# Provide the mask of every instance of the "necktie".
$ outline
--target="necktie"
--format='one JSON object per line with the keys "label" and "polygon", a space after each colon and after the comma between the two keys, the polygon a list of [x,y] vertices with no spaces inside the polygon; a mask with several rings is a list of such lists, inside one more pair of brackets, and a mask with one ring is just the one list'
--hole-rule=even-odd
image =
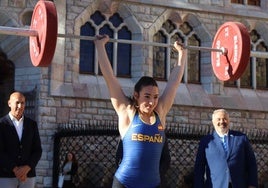
{"label": "necktie", "polygon": [[222,142],[224,150],[226,154],[228,153],[228,149],[227,140],[228,137],[225,135],[223,138],[223,144]]}

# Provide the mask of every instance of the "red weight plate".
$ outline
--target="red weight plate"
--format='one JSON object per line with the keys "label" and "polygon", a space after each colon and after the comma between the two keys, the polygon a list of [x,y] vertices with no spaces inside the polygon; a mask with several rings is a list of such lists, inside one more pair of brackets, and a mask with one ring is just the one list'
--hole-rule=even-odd
{"label": "red weight plate", "polygon": [[248,31],[246,27],[241,23],[236,23],[237,25],[240,29],[241,34],[244,44],[243,48],[244,52],[242,53],[243,59],[241,59],[240,64],[236,72],[236,73],[232,79],[232,80],[236,80],[240,78],[245,71],[246,68],[250,61],[250,57],[251,43],[250,36]]}
{"label": "red weight plate", "polygon": [[34,9],[31,22],[31,27],[29,27],[33,30],[35,30],[38,32],[38,36],[30,36],[29,41],[30,54],[31,60],[33,65],[39,67],[46,67],[50,65],[54,55],[56,46],[57,38],[57,30],[58,26],[57,19],[57,13],[56,8],[53,2],[49,1],[39,0]]}
{"label": "red weight plate", "polygon": [[250,37],[246,27],[242,23],[236,22],[226,22],[220,27],[215,36],[213,43],[212,48],[219,48],[217,49],[224,48],[228,50],[227,55],[225,55],[220,52],[212,52],[211,57],[211,61],[214,73],[218,79],[223,81],[236,80],[242,75],[246,68],[250,58]]}

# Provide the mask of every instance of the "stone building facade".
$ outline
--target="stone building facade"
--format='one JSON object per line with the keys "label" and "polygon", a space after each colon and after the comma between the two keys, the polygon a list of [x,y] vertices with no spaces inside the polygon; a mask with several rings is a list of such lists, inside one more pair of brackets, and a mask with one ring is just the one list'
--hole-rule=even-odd
{"label": "stone building facade", "polygon": [[[50,187],[52,183],[53,149],[53,135],[57,129],[57,124],[71,121],[85,121],[95,119],[115,120],[117,117],[110,103],[108,91],[102,76],[97,74],[81,74],[79,69],[80,47],[80,41],[72,38],[58,38],[54,59],[49,67],[33,67],[30,61],[28,37],[0,35],[0,49],[6,57],[8,62],[14,64],[14,90],[26,92],[36,89],[37,93],[36,119],[39,125],[40,134],[42,139],[43,154],[37,168],[37,187]],[[140,0],[54,0],[58,15],[58,33],[80,35],[80,29],[90,18],[95,11],[100,11],[107,19],[116,12],[120,15],[132,34],[132,39],[137,40],[152,41],[155,34],[167,20],[171,20],[176,26],[185,22],[189,23],[201,40],[201,46],[211,46],[215,34],[220,26],[227,21],[239,21],[246,25],[249,31],[253,30],[257,31],[263,43],[268,47],[268,1],[260,0],[258,6],[250,5],[249,0],[239,4],[229,0],[156,0],[152,1]],[[268,89],[259,89],[254,86],[242,89],[238,84],[232,87],[228,87],[221,81],[216,78],[213,72],[209,52],[200,52],[200,83],[196,84],[184,82],[179,86],[174,104],[167,118],[168,123],[180,124],[178,126],[190,125],[211,126],[211,111],[216,108],[226,108],[230,113],[233,126],[256,129],[268,129]],[[31,15],[37,0],[0,0],[0,25],[12,27],[29,27]],[[131,67],[131,78],[119,78],[121,84],[127,95],[131,95],[133,86],[140,76],[153,74],[153,48],[149,46],[133,46],[131,59],[136,62]],[[6,85],[6,77],[0,81],[0,89],[6,92],[10,92],[10,85]],[[165,86],[165,80],[159,80],[160,90]],[[6,98],[1,98],[3,105]],[[267,77],[262,78],[267,80]]]}

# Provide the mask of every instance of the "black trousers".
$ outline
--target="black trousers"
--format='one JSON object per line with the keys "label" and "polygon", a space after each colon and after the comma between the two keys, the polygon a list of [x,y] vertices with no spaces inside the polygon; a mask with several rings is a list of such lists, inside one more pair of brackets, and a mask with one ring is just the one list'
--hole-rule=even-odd
{"label": "black trousers", "polygon": [[71,180],[64,180],[63,187],[64,188],[75,188],[75,186],[72,182]]}
{"label": "black trousers", "polygon": [[228,188],[232,188],[232,184],[230,182]]}

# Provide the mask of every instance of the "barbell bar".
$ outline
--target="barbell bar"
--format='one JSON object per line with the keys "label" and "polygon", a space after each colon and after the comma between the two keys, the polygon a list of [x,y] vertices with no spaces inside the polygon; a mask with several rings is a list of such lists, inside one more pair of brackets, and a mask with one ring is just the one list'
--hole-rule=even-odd
{"label": "barbell bar", "polygon": [[[21,36],[30,37],[28,36],[33,36],[37,37],[38,35],[38,31],[30,29],[24,28],[18,28],[12,27],[0,26],[0,34],[10,35]],[[110,38],[108,42],[115,42],[129,44],[144,45],[148,45],[168,48],[169,47],[173,47],[173,44],[171,44],[152,42],[140,41],[121,39],[114,39]],[[91,41],[95,40],[95,37],[91,36],[80,36],[72,34],[57,34],[58,39],[59,38],[67,38],[74,39],[87,40]],[[212,51],[224,53],[225,52],[221,49],[205,47],[195,46],[185,46],[183,47],[190,50],[205,51]],[[251,51],[250,55],[251,57],[264,58],[268,59],[268,54],[267,52],[255,51]]]}
{"label": "barbell bar", "polygon": [[[0,34],[10,35],[23,36],[27,37],[32,36],[38,36],[38,31],[30,29],[24,28],[18,28],[12,27],[0,26]],[[132,40],[118,39],[114,39],[110,38],[108,42],[115,42],[128,44],[147,45],[162,47],[173,47],[173,44],[160,43],[154,42],[138,41]],[[95,37],[89,36],[80,36],[72,34],[57,34],[57,37],[62,38],[69,38],[74,39],[87,40],[91,41],[95,40]],[[213,48],[196,46],[185,46],[183,47],[190,50],[207,51],[212,51],[224,53],[222,49]],[[255,51],[251,51],[250,55],[251,57],[264,58],[268,59],[268,54],[267,52]]]}
{"label": "barbell bar", "polygon": [[[242,23],[236,22],[225,22],[218,30],[214,38],[213,43],[211,48],[207,47],[193,46],[182,46],[185,48],[191,50],[205,51],[216,52],[211,54],[211,61],[214,72],[217,78],[223,81],[236,80],[240,77],[246,68],[249,61],[250,57],[268,58],[268,53],[254,51],[250,51],[250,37],[246,27]],[[58,27],[57,12],[55,4],[51,1],[39,0],[36,5],[33,12],[30,29],[26,28],[19,28],[0,26],[0,34],[24,36],[29,37],[30,56],[33,65],[39,67],[46,67],[50,65],[54,55],[56,46],[57,37],[62,38],[67,38],[85,40],[95,40],[95,37],[89,36],[81,36],[70,34],[58,34],[57,31]],[[153,42],[118,39],[109,38],[109,42],[124,43],[128,44],[145,45],[164,47],[173,47],[173,45],[169,44]]]}
{"label": "barbell bar", "polygon": [[[31,29],[24,28],[20,28],[10,27],[0,26],[0,34],[13,35],[30,37],[30,36],[34,37],[38,37],[38,31]],[[120,43],[138,45],[145,45],[163,47],[167,47],[165,48],[171,47],[175,47],[171,44],[162,43],[143,41],[132,40],[122,39],[116,39],[110,38],[108,42],[114,42]],[[71,34],[57,34],[57,37],[60,38],[67,38],[74,39],[87,40],[92,41],[96,39],[95,37],[91,36],[82,36]],[[211,51],[220,52],[224,53],[224,50],[222,49],[211,48],[207,47],[191,46],[184,46],[185,49],[203,51]]]}

